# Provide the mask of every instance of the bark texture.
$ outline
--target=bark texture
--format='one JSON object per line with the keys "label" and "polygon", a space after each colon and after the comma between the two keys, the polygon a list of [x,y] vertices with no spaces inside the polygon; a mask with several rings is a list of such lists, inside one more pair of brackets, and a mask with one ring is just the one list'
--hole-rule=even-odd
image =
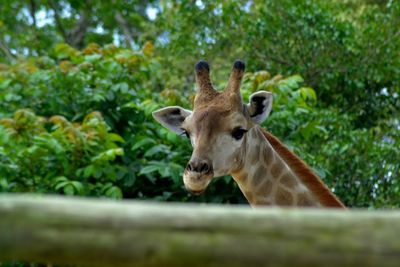
{"label": "bark texture", "polygon": [[21,260],[40,263],[71,264],[83,266],[280,266],[400,266],[400,213],[396,211],[352,211],[266,208],[252,209],[245,207],[159,203],[81,199],[50,196],[14,195],[4,194],[0,196],[0,261]]}

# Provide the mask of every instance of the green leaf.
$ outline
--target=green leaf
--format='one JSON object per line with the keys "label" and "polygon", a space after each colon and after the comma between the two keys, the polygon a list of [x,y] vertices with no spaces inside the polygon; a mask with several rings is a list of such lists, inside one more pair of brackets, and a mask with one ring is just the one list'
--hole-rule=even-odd
{"label": "green leaf", "polygon": [[72,181],[71,184],[73,185],[74,189],[78,194],[82,195],[84,190],[83,184],[81,182],[77,181]]}
{"label": "green leaf", "polygon": [[149,144],[156,144],[156,141],[154,139],[150,138],[145,138],[143,139],[138,142],[137,142],[132,146],[131,151],[135,151],[142,147],[143,147]]}
{"label": "green leaf", "polygon": [[115,91],[116,92],[127,93],[129,90],[129,85],[125,82],[121,82],[123,83],[114,84],[111,88],[111,90]]}
{"label": "green leaf", "polygon": [[69,184],[69,181],[66,181],[58,183],[55,187],[56,190],[58,190],[65,187],[65,186]]}
{"label": "green leaf", "polygon": [[299,89],[302,97],[305,100],[311,100],[316,101],[317,99],[316,93],[315,92],[312,88],[308,87],[303,87]]}
{"label": "green leaf", "polygon": [[96,54],[92,54],[94,55],[88,55],[84,57],[84,60],[90,62],[95,62],[102,58],[102,55]]}
{"label": "green leaf", "polygon": [[95,173],[95,168],[97,168],[93,165],[88,165],[90,166],[85,167],[83,173],[84,177],[87,178],[91,176]]}
{"label": "green leaf", "polygon": [[55,53],[58,59],[72,58],[73,57],[80,53],[75,49],[67,44],[63,43],[62,43],[55,45]]}
{"label": "green leaf", "polygon": [[0,89],[7,89],[7,87],[9,87],[12,81],[11,79],[6,79],[0,82]]}
{"label": "green leaf", "polygon": [[111,141],[123,143],[125,143],[124,139],[119,135],[114,133],[111,133],[107,135],[107,139]]}
{"label": "green leaf", "polygon": [[60,176],[53,178],[53,182],[54,184],[66,181],[68,181],[68,179],[64,176]]}
{"label": "green leaf", "polygon": [[108,188],[105,193],[106,196],[117,199],[122,199],[123,195],[121,190],[120,188],[116,186],[111,186],[113,187]]}
{"label": "green leaf", "polygon": [[95,163],[106,162],[115,160],[116,156],[120,156],[124,155],[124,150],[121,148],[113,148],[115,149],[110,149],[103,152],[92,158],[91,161]]}
{"label": "green leaf", "polygon": [[70,183],[66,185],[63,188],[64,193],[67,195],[74,195],[74,186]]}
{"label": "green leaf", "polygon": [[162,144],[154,146],[147,151],[146,152],[144,155],[146,157],[150,157],[155,155],[156,154],[162,153],[164,154],[168,154],[170,150],[168,146]]}
{"label": "green leaf", "polygon": [[159,170],[159,166],[151,165],[147,166],[146,166],[142,168],[141,169],[139,173],[139,175],[142,175],[154,172]]}

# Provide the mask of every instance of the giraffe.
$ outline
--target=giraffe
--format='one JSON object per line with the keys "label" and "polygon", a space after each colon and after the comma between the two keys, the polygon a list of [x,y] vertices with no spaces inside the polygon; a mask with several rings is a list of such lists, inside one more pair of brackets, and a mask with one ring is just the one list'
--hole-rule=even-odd
{"label": "giraffe", "polygon": [[210,79],[210,66],[204,61],[199,61],[195,66],[195,73],[198,90],[194,100],[194,107],[193,111],[177,106],[166,107],[153,112],[153,117],[164,126],[180,135],[189,138],[193,149],[191,157],[184,171],[183,180],[186,190],[195,195],[203,193],[213,178],[225,175],[231,175],[252,207],[266,205],[283,206],[320,207],[345,208],[342,203],[312,171],[304,162],[293,153],[277,138],[259,126],[268,117],[272,108],[272,93],[265,91],[259,91],[252,94],[249,98],[249,104],[243,104],[240,87],[246,65],[238,59],[234,64],[225,90],[221,92],[215,90]]}

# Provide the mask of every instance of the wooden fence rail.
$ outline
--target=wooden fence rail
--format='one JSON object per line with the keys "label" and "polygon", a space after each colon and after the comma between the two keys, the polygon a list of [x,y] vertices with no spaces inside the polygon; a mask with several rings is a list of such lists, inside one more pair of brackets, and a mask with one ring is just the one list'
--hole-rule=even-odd
{"label": "wooden fence rail", "polygon": [[357,211],[281,209],[276,208],[252,209],[245,207],[159,203],[81,199],[50,196],[15,195],[3,194],[0,198],[0,261],[19,260],[42,263],[63,264],[89,266],[247,266],[400,266],[400,213],[396,211]]}

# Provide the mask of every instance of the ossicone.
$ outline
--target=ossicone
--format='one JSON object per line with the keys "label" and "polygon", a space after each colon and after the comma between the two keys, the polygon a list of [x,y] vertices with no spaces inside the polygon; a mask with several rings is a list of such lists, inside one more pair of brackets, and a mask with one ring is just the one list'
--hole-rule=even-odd
{"label": "ossicone", "polygon": [[245,68],[245,64],[244,62],[240,60],[236,60],[234,63],[233,68],[237,70],[242,71],[244,72]]}
{"label": "ossicone", "polygon": [[196,62],[195,68],[196,72],[199,72],[204,70],[208,72],[210,71],[210,69],[209,65],[206,61],[202,60],[200,60],[197,64]]}
{"label": "ossicone", "polygon": [[200,60],[197,64],[196,62],[195,68],[196,80],[198,88],[198,94],[201,95],[214,95],[216,92],[211,82],[210,75],[210,68],[209,64],[205,61],[204,60]]}
{"label": "ossicone", "polygon": [[245,69],[245,64],[244,62],[240,60],[236,60],[233,65],[233,66],[229,79],[228,83],[225,89],[226,90],[238,96],[240,96],[240,87],[243,76]]}

